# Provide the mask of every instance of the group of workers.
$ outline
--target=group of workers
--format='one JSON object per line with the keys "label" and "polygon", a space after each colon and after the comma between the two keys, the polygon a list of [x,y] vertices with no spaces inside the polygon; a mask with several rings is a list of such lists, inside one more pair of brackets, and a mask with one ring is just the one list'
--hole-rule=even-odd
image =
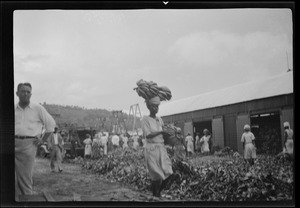
{"label": "group of workers", "polygon": [[[34,164],[38,145],[42,143],[43,138],[47,138],[54,155],[58,158],[62,143],[61,138],[57,133],[56,123],[52,117],[42,105],[34,103],[30,101],[32,89],[31,83],[19,83],[16,94],[19,98],[19,102],[15,105],[15,198],[18,202],[20,195],[29,195],[34,194],[33,189],[33,181],[32,177]],[[153,195],[159,197],[162,190],[169,184],[176,180],[178,175],[173,173],[172,167],[172,163],[167,153],[164,143],[164,138],[169,136],[168,132],[163,130],[164,122],[157,114],[161,100],[159,96],[155,96],[144,100],[149,111],[149,115],[142,117],[142,125],[144,140],[143,139],[144,155],[146,164],[151,180],[151,188]],[[92,155],[92,149],[93,145],[98,144],[103,148],[104,154],[107,154],[107,147],[111,141],[112,145],[117,149],[120,145],[120,140],[123,148],[130,146],[129,141],[125,135],[105,135],[100,133],[92,140],[90,135],[86,135],[86,139],[84,140],[86,156]],[[255,137],[250,131],[250,125],[244,125],[245,132],[242,136],[241,141],[244,145],[244,157],[253,165],[253,159],[256,159]],[[293,156],[293,132],[288,122],[284,122],[285,133],[284,152]],[[212,136],[208,130],[204,130],[204,136],[199,139],[199,133],[196,137],[197,150],[199,150],[203,153],[207,153],[210,149],[209,142]],[[189,135],[185,139],[188,152],[193,152],[193,137]],[[138,137],[133,137],[133,149],[139,145]],[[51,160],[50,168],[54,172],[54,166]],[[62,172],[61,164],[58,164],[58,171]],[[45,130],[45,134],[42,134],[41,130],[44,125]]]}
{"label": "group of workers", "polygon": [[198,132],[196,133],[195,142],[195,149],[194,146],[194,139],[189,132],[185,138],[185,142],[187,147],[187,151],[188,155],[191,155],[195,153],[196,152],[202,153],[203,155],[207,155],[211,152],[212,146],[212,139],[210,131],[208,129],[204,129],[203,131],[203,135],[200,139],[200,135]]}
{"label": "group of workers", "polygon": [[110,133],[110,134],[102,132],[97,132],[99,133],[95,134],[94,138],[92,139],[90,134],[86,134],[86,138],[83,142],[85,145],[85,149],[84,156],[85,158],[89,158],[94,157],[97,150],[101,150],[102,154],[103,155],[107,155],[108,150],[120,148],[131,148],[136,149],[140,146],[144,146],[145,144],[145,140],[141,139],[137,134],[133,134],[131,137],[129,134],[129,139],[126,134],[122,134]]}

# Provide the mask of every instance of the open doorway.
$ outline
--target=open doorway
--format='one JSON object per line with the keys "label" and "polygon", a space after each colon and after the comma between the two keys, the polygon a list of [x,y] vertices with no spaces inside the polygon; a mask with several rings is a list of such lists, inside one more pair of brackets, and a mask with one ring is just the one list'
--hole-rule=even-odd
{"label": "open doorway", "polygon": [[204,129],[208,129],[212,134],[212,121],[210,120],[206,121],[195,122],[193,123],[194,129],[194,151],[195,149],[195,143],[196,133],[199,133],[199,136],[200,138],[204,135],[203,132]]}
{"label": "open doorway", "polygon": [[280,117],[280,116],[279,112],[271,112],[273,113],[255,114],[251,115],[250,118],[251,126],[251,130],[254,135],[256,139],[256,143],[257,151],[258,154],[264,153],[271,154],[275,154],[279,153],[282,149],[281,140]]}

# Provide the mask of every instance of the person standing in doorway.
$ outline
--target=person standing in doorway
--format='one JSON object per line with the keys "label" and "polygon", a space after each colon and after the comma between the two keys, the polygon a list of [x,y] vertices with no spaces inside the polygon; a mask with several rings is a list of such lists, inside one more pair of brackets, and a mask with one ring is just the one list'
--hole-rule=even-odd
{"label": "person standing in doorway", "polygon": [[55,157],[57,162],[58,171],[61,172],[63,171],[62,166],[62,155],[64,142],[62,137],[61,136],[58,132],[58,127],[56,126],[53,133],[49,136],[47,141],[48,143],[49,148],[51,152],[50,153],[50,167],[52,172],[55,172]]}
{"label": "person standing in doorway", "polygon": [[194,140],[190,133],[189,131],[185,139],[185,144],[186,142],[188,156],[192,155],[194,152],[194,147],[193,142]]}
{"label": "person standing in doorway", "polygon": [[256,151],[255,142],[255,138],[254,134],[250,131],[250,127],[247,123],[244,127],[244,132],[242,135],[241,141],[243,144],[244,155],[244,159],[248,161],[251,166],[254,164],[254,159],[256,159]]}
{"label": "person standing in doorway", "polygon": [[290,126],[289,122],[284,122],[284,148],[283,146],[284,151],[283,152],[289,155],[290,159],[294,159],[293,142],[293,131],[290,127]]}
{"label": "person standing in doorway", "polygon": [[196,132],[195,143],[195,151],[197,152],[201,152],[200,137],[198,132]]}
{"label": "person standing in doorway", "polygon": [[208,129],[204,129],[203,132],[204,135],[202,136],[200,140],[201,148],[201,153],[205,155],[208,155],[210,151],[209,145],[209,141],[211,138],[211,137],[210,133]]}
{"label": "person standing in doorway", "polygon": [[[30,83],[20,83],[17,87],[17,91],[16,93],[20,101],[15,105],[15,197],[16,201],[19,201],[19,195],[29,195],[33,194],[33,182],[32,175],[34,163],[37,150],[37,146],[54,131],[56,124],[53,118],[46,110],[42,105],[35,103],[31,102],[30,100],[32,93],[32,87]],[[45,128],[45,133],[42,139],[42,131],[43,125]]]}

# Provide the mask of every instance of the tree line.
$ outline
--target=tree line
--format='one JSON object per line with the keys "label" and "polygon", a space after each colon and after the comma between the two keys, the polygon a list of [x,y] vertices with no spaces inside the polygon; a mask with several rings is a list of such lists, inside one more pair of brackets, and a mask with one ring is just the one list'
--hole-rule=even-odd
{"label": "tree line", "polygon": [[[114,117],[113,112],[105,109],[93,108],[95,109],[89,109],[84,107],[76,106],[65,105],[51,104],[44,103],[39,103],[44,106],[48,112],[52,115],[55,120],[57,124],[61,128],[70,126],[87,127],[95,129],[102,131],[106,131],[110,132],[113,125],[116,125],[116,120]],[[133,126],[133,117],[131,114],[130,116],[124,112],[122,112],[126,127],[128,130],[132,130]],[[136,128],[140,128],[141,124],[139,119],[136,119]],[[119,115],[119,121],[121,120]]]}

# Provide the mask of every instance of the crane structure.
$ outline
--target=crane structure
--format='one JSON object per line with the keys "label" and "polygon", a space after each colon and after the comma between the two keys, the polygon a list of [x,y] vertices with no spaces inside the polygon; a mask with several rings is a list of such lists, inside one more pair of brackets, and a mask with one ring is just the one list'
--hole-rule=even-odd
{"label": "crane structure", "polygon": [[113,115],[113,120],[111,128],[111,132],[116,133],[123,133],[124,129],[127,134],[127,129],[124,118],[122,111],[121,110],[119,111],[112,111]]}
{"label": "crane structure", "polygon": [[134,132],[135,130],[138,134],[137,129],[136,121],[137,117],[137,114],[139,114],[140,118],[139,116],[140,120],[142,117],[141,110],[140,112],[139,104],[133,104],[135,105],[131,105],[130,108],[129,112],[129,116],[128,123],[130,119],[131,114],[133,117],[133,126],[132,131]]}

